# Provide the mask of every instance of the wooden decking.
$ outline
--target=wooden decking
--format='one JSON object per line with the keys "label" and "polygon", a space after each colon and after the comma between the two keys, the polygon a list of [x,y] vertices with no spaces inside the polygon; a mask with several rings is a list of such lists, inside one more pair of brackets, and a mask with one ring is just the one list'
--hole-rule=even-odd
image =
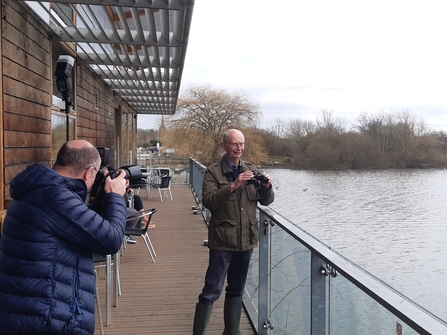
{"label": "wooden decking", "polygon": [[[146,209],[158,208],[152,219],[157,227],[149,232],[157,255],[153,264],[141,237],[135,237],[137,244],[128,245],[121,258],[120,271],[122,293],[118,300],[118,306],[112,308],[111,326],[104,326],[104,334],[156,334],[191,335],[196,301],[203,286],[204,277],[208,262],[208,248],[202,244],[207,237],[207,227],[201,215],[193,215],[191,207],[197,205],[188,185],[173,184],[171,188],[174,200],[166,199],[161,203],[157,190],[152,191],[152,199],[148,201],[145,189],[140,192]],[[206,335],[221,335],[223,331],[223,309],[224,293],[214,305]],[[106,320],[106,307],[104,270],[100,270],[98,282],[99,293],[104,324]],[[244,335],[255,334],[244,310],[241,321],[241,330]],[[96,320],[96,334],[100,334],[98,314]]]}

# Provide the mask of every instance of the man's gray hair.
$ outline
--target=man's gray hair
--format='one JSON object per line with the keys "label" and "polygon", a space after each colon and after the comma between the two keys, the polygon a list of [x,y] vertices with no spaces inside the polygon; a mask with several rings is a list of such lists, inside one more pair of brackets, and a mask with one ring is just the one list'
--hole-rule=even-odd
{"label": "man's gray hair", "polygon": [[92,166],[96,166],[101,159],[98,151],[95,147],[91,146],[87,146],[80,148],[74,148],[69,146],[67,141],[61,148],[58,153],[56,161],[53,167],[69,168],[75,174],[80,174],[86,169]]}
{"label": "man's gray hair", "polygon": [[228,130],[223,133],[222,140],[223,142],[227,142],[228,134],[228,133],[233,131],[238,132],[242,134],[243,134],[242,131],[241,131],[237,129],[230,129]]}

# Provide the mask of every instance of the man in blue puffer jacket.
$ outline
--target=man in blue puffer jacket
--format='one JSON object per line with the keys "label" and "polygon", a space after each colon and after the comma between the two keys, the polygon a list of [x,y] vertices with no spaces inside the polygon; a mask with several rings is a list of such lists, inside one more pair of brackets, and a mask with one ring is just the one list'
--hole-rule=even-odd
{"label": "man in blue puffer jacket", "polygon": [[101,163],[100,155],[95,147],[85,140],[73,140],[64,144],[59,152],[53,170],[41,164],[31,165],[13,179],[10,186],[10,193],[13,200],[8,208],[0,243],[0,334],[93,334],[95,327],[95,283],[92,253],[104,254],[112,254],[118,251],[123,240],[126,216],[126,205],[123,195],[126,189],[125,175],[123,171],[114,179],[106,178],[104,203],[100,214],[88,208],[85,202],[88,191],[92,186]]}

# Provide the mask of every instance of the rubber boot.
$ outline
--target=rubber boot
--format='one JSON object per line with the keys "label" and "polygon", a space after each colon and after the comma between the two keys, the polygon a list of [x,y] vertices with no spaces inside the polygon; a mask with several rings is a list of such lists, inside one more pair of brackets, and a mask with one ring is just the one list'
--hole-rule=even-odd
{"label": "rubber boot", "polygon": [[242,335],[239,328],[242,308],[242,296],[238,297],[225,297],[224,308],[224,319],[225,327],[223,335]]}
{"label": "rubber boot", "polygon": [[193,335],[203,335],[205,334],[205,330],[209,320],[213,306],[214,305],[209,305],[197,303],[195,312],[193,330]]}

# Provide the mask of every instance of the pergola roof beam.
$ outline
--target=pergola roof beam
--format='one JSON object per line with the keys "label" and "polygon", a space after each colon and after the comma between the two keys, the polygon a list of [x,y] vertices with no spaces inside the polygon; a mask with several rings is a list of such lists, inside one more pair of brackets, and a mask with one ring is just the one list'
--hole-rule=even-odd
{"label": "pergola roof beam", "polygon": [[185,58],[194,4],[194,0],[54,0],[46,1],[21,0],[48,26],[50,40],[64,44],[77,53],[79,61],[88,65],[97,73],[140,114],[174,114],[178,96]]}

